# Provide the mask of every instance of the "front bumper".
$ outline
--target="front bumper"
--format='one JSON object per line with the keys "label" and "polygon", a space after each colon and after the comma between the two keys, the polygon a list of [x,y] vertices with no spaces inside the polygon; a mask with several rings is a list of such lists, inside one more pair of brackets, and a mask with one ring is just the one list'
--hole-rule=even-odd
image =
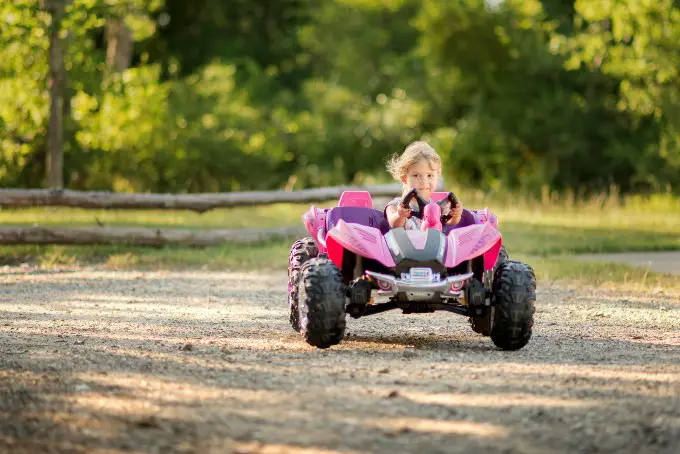
{"label": "front bumper", "polygon": [[378,285],[379,289],[378,294],[382,296],[393,297],[403,294],[408,301],[430,301],[437,298],[457,298],[462,295],[464,283],[468,280],[473,277],[473,273],[468,273],[454,276],[450,276],[444,279],[440,279],[432,278],[427,280],[411,279],[399,279],[393,276],[383,274],[370,271],[366,271],[366,274],[370,276]]}

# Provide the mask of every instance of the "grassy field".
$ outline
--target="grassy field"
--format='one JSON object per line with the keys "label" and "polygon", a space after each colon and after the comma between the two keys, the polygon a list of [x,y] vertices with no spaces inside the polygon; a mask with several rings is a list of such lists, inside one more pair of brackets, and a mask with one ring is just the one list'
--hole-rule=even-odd
{"label": "grassy field", "polygon": [[[466,207],[475,208],[490,207],[499,217],[505,243],[512,256],[533,264],[540,279],[575,281],[595,285],[623,285],[644,288],[680,288],[680,278],[622,265],[577,262],[569,256],[576,253],[680,249],[680,199],[667,195],[656,195],[648,198],[605,195],[585,200],[564,197],[544,196],[540,201],[509,195],[490,196],[477,192],[459,194]],[[44,267],[63,265],[99,265],[116,269],[135,268],[170,268],[195,267],[209,269],[285,269],[287,265],[287,252],[292,239],[279,239],[256,245],[226,245],[201,249],[180,247],[152,248],[121,246],[0,246],[0,265],[37,264]],[[47,225],[56,226],[95,226],[99,223],[109,226],[135,226],[189,229],[267,227],[297,225],[310,204],[277,204],[279,205],[214,210],[203,214],[181,211],[86,210],[65,208],[42,208],[15,210],[0,210],[0,223],[5,226]],[[316,206],[332,206],[335,202],[330,201]]]}

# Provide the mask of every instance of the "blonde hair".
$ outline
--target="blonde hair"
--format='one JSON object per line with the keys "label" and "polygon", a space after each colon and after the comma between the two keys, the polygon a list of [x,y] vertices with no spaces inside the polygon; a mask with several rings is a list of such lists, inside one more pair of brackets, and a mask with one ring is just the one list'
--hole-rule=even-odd
{"label": "blonde hair", "polygon": [[400,182],[407,174],[410,167],[418,162],[422,159],[425,159],[433,169],[440,173],[442,164],[440,156],[437,153],[429,144],[423,141],[415,141],[407,146],[401,155],[396,153],[389,158],[387,162],[387,169],[394,179]]}

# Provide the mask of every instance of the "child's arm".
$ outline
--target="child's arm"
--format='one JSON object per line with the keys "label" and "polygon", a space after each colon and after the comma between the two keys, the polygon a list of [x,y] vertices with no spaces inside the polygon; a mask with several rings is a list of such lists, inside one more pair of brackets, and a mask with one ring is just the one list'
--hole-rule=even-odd
{"label": "child's arm", "polygon": [[461,203],[460,202],[455,206],[457,207],[452,207],[451,211],[450,212],[451,217],[446,223],[446,225],[456,225],[461,221],[463,208]]}
{"label": "child's arm", "polygon": [[402,227],[404,226],[406,220],[410,214],[410,208],[405,208],[399,204],[397,205],[388,205],[386,208],[387,219],[389,224],[391,228]]}

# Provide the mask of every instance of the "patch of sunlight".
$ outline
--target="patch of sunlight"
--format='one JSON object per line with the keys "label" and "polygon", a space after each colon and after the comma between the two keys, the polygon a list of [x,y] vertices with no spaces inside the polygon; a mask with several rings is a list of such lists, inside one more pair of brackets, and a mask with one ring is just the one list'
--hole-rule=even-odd
{"label": "patch of sunlight", "polygon": [[426,404],[431,404],[453,406],[457,407],[464,406],[501,408],[508,407],[543,407],[566,408],[578,408],[591,407],[597,405],[595,402],[588,402],[578,399],[534,395],[530,394],[486,394],[438,393],[434,393],[412,392],[402,392],[402,396],[415,402]]}
{"label": "patch of sunlight", "polygon": [[109,392],[107,395],[102,395],[91,389],[89,392],[76,395],[74,399],[76,406],[89,411],[106,414],[120,416],[134,415],[138,417],[158,415],[163,409],[161,405],[152,403],[139,394],[135,394],[134,397],[122,396],[118,396]]}
{"label": "patch of sunlight", "polygon": [[[89,302],[113,303],[113,305],[129,303],[134,302],[134,303],[153,302],[158,298],[156,297],[149,297],[134,295],[114,295],[103,293],[78,293],[78,300],[71,301],[71,303],[91,303]],[[165,296],[162,296],[163,300],[167,301]],[[92,306],[82,306],[88,308]]]}
{"label": "patch of sunlight", "polygon": [[[241,442],[231,445],[233,452],[253,453],[262,454],[334,454],[338,453],[349,454],[357,454],[364,451],[347,450],[345,447],[341,451],[329,449],[316,446],[310,447],[305,447],[297,445],[283,444],[264,444],[261,442],[257,441],[255,442]],[[221,446],[218,451],[222,449]]]}
{"label": "patch of sunlight", "polygon": [[[220,346],[236,350],[259,351],[312,352],[317,352],[317,349],[307,344],[300,335],[292,331],[292,329],[287,326],[276,332],[260,331],[251,335],[239,336],[235,336],[231,335],[226,338],[220,338],[221,345]],[[282,335],[284,333],[288,334]]]}
{"label": "patch of sunlight", "polygon": [[506,364],[498,364],[494,366],[496,373],[511,373],[544,375],[564,377],[587,378],[627,381],[651,381],[680,384],[680,364],[672,365],[678,369],[678,373],[658,372],[634,371],[632,367],[627,367],[627,370],[621,370],[621,366],[595,366],[573,365],[560,365],[547,370],[544,365],[538,364],[530,364],[508,363]]}
{"label": "patch of sunlight", "polygon": [[[196,303],[208,298],[197,297],[193,298],[179,296],[173,297],[160,295],[155,297],[144,298],[131,296],[119,297],[114,297],[103,294],[90,295],[90,299],[55,299],[50,302],[53,308],[44,305],[42,300],[36,300],[33,306],[28,305],[31,301],[27,299],[20,302],[14,302],[0,303],[3,307],[3,311],[15,313],[38,313],[42,315],[63,316],[65,312],[75,316],[92,315],[131,319],[139,317],[157,319],[166,319],[173,311],[175,316],[199,318],[207,318],[214,313],[219,313],[222,307],[205,308],[196,306]],[[132,304],[134,309],[129,308]],[[97,306],[101,301],[101,305]]]}
{"label": "patch of sunlight", "polygon": [[420,432],[459,435],[467,435],[490,438],[505,437],[509,435],[509,430],[503,426],[486,423],[481,423],[470,421],[456,421],[428,419],[423,418],[399,417],[400,418],[380,419],[376,419],[364,422],[365,425],[369,425],[380,429],[393,431],[404,429]]}
{"label": "patch of sunlight", "polygon": [[[74,378],[79,381],[91,384],[90,390],[83,393],[81,397],[88,396],[85,402],[90,404],[103,397],[97,391],[98,386],[107,389],[111,387],[117,388],[119,393],[128,395],[119,397],[117,399],[129,402],[145,398],[154,400],[160,406],[171,404],[179,404],[191,402],[211,403],[218,399],[226,399],[241,403],[260,403],[270,405],[287,400],[286,394],[278,391],[230,387],[213,387],[177,380],[160,379],[150,375],[125,373],[102,375],[94,373],[81,373]],[[114,399],[109,404],[115,407],[120,404],[115,397],[110,397]]]}
{"label": "patch of sunlight", "polygon": [[[390,339],[383,339],[379,338],[373,339],[368,339],[354,336],[343,340],[341,344],[333,348],[336,349],[350,351],[362,350],[371,351],[379,350],[388,351],[403,351],[409,349],[413,349],[417,346],[413,338],[410,337],[401,341],[397,341]],[[415,331],[421,331],[421,328],[416,328]]]}

